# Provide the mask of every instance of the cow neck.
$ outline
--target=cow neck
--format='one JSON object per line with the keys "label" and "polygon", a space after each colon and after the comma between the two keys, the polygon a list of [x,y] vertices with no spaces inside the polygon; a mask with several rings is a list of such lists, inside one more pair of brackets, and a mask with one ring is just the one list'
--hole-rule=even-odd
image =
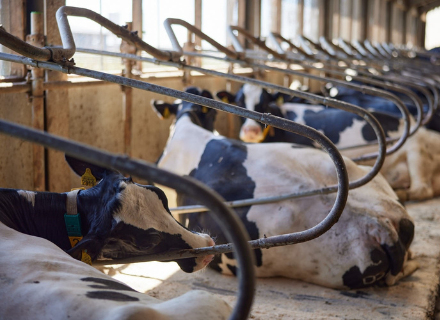
{"label": "cow neck", "polygon": [[[220,136],[216,136],[211,132],[193,123],[189,117],[181,116],[175,124],[170,133],[170,137],[162,154],[158,162],[158,166],[169,169],[178,174],[187,174],[197,166],[206,144],[211,140],[221,138]],[[183,158],[183,154],[186,156]]]}
{"label": "cow neck", "polygon": [[[67,193],[36,192],[10,189],[0,189],[0,222],[17,231],[30,235],[46,239],[52,242],[63,250],[67,250],[71,248],[71,244],[68,237],[64,217],[67,211]],[[83,235],[87,234],[89,227],[89,219],[86,212],[81,212],[80,208],[79,213],[81,216],[81,227]]]}

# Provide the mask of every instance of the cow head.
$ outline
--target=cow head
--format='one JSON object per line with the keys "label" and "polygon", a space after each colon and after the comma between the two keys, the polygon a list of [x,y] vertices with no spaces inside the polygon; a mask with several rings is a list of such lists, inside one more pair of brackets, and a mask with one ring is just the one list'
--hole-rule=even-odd
{"label": "cow head", "polygon": [[[209,131],[213,131],[215,118],[217,113],[215,109],[210,108],[190,102],[184,101],[172,104],[157,100],[152,100],[151,104],[153,108],[161,119],[167,118],[171,115],[175,115],[177,121],[181,116],[187,115],[190,117],[191,121]],[[188,87],[185,92],[205,97],[210,99],[214,99],[212,95],[209,91],[205,90],[201,90],[195,87]]]}
{"label": "cow head", "polygon": [[[269,94],[266,89],[250,84],[244,84],[239,90],[236,95],[226,91],[219,91],[216,95],[218,99],[228,103],[233,103],[240,107],[261,113],[268,113],[280,117],[284,117],[284,116],[279,106],[285,102],[296,102],[295,98],[282,93]],[[257,122],[251,119],[241,118],[242,124],[239,137],[245,142],[255,143],[263,141],[265,139],[264,130],[265,125]]]}
{"label": "cow head", "polygon": [[[78,211],[81,215],[84,237],[77,245],[67,252],[75,258],[80,258],[82,250],[86,250],[93,260],[99,257],[112,259],[127,258],[141,255],[161,253],[178,249],[189,249],[214,245],[214,241],[207,235],[189,231],[175,220],[169,211],[167,198],[162,190],[153,186],[147,186],[138,184],[118,172],[97,166],[66,156],[66,160],[72,169],[79,175],[83,175],[88,167],[99,182],[96,186],[87,190],[80,191],[77,199]],[[182,270],[186,272],[192,272],[202,269],[212,260],[213,255],[201,257],[176,260]]]}

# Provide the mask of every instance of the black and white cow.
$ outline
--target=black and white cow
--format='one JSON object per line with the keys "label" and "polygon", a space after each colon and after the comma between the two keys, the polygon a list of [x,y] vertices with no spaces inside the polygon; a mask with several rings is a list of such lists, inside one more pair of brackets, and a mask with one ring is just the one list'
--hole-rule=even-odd
{"label": "black and white cow", "polygon": [[[171,320],[190,319],[198,320],[211,319],[227,319],[231,311],[231,307],[218,296],[204,291],[194,290],[183,295],[167,301],[162,301],[142,293],[137,292],[128,286],[111,278],[92,267],[80,261],[73,259],[57,246],[45,239],[28,235],[17,231],[0,222],[0,319],[28,320],[67,319],[133,320],[137,319],[160,320],[167,319]],[[35,206],[39,205],[41,197],[28,194],[28,199],[35,199]],[[128,232],[125,237],[135,237],[140,234],[136,231],[131,236]],[[28,215],[37,214],[41,217],[40,213],[29,211]],[[44,219],[49,227],[53,226],[48,219]],[[22,208],[28,207],[24,201]],[[118,189],[119,181],[114,187]],[[2,205],[2,210],[8,206]],[[56,196],[52,199],[56,202]]]}
{"label": "black and white cow", "polygon": [[[376,136],[366,121],[353,114],[340,110],[301,103],[289,102],[277,105],[272,102],[280,96],[278,94],[270,95],[266,90],[246,83],[235,96],[225,91],[217,93],[218,98],[234,102],[239,106],[260,112],[268,112],[312,127],[321,131],[338,147],[343,147],[363,145],[367,142],[376,140]],[[399,198],[404,201],[428,199],[440,195],[440,143],[440,133],[420,127],[417,133],[408,139],[404,146],[392,155],[387,157],[381,171],[392,187],[398,191]],[[241,129],[240,138],[247,142],[289,142],[308,145],[312,145],[309,140],[294,134],[278,129],[264,137],[262,125],[252,120],[247,119]],[[381,111],[388,111],[392,108],[398,109],[391,103],[382,106],[382,110],[372,112],[381,124],[387,137],[397,137],[401,135],[403,130],[403,121],[394,114]],[[355,157],[369,152],[373,152],[378,149],[374,146],[343,151],[346,156]],[[354,99],[367,99],[367,95],[358,94]],[[346,100],[354,104],[365,100]]]}
{"label": "black and white cow", "polygon": [[[83,175],[88,167],[99,182],[94,188],[64,193],[37,192],[11,189],[0,189],[0,223],[21,233],[46,239],[53,243],[73,257],[80,260],[85,251],[93,261],[98,258],[113,259],[124,258],[147,254],[161,253],[174,249],[188,249],[215,245],[213,241],[208,235],[189,231],[173,218],[168,208],[168,201],[163,191],[156,187],[140,185],[125,177],[120,173],[80,161],[66,156],[68,163],[77,174]],[[72,205],[80,218],[78,225],[83,238],[72,248],[65,220],[65,214]],[[192,272],[202,269],[212,260],[213,256],[209,256],[176,260],[181,269],[186,272]]]}
{"label": "black and white cow", "polygon": [[[383,281],[390,286],[404,275],[408,275],[417,268],[417,263],[408,259],[408,250],[414,234],[413,222],[389,185],[380,175],[368,184],[351,191],[345,210],[338,222],[327,233],[312,241],[291,246],[278,247],[267,250],[256,249],[256,274],[260,277],[284,276],[335,288],[360,288]],[[188,175],[201,181],[216,191],[228,201],[279,195],[318,188],[336,183],[336,174],[333,164],[325,153],[313,148],[299,148],[286,143],[248,144],[212,133],[216,111],[186,102],[177,105],[154,101],[153,105],[160,116],[175,112],[176,118],[168,142],[157,165],[181,175]],[[330,194],[234,209],[246,227],[252,239],[267,237],[304,230],[314,226],[326,216],[334,202],[335,194]],[[226,239],[209,213],[193,213],[188,215],[189,227],[209,231],[218,243],[224,243]],[[225,254],[216,257],[209,266],[225,274],[235,274],[237,264],[232,254]],[[350,159],[345,159],[351,181],[364,175],[370,168],[355,165]],[[212,97],[207,91],[189,87],[188,92]],[[194,204],[193,200],[178,196],[178,205]]]}
{"label": "black and white cow", "polygon": [[[268,113],[312,127],[322,132],[337,146],[341,148],[362,145],[378,139],[370,125],[361,117],[345,111],[320,105],[312,105],[301,99],[289,97],[280,93],[270,94],[263,88],[250,84],[244,84],[235,95],[226,91],[217,92],[217,98],[250,110],[262,113]],[[275,128],[271,128],[267,134],[264,125],[251,119],[245,119],[240,130],[240,139],[246,142],[287,142],[313,146],[312,141],[299,135]],[[402,134],[403,124],[401,120],[393,115],[382,112],[372,112],[382,125],[387,137],[397,137]]]}

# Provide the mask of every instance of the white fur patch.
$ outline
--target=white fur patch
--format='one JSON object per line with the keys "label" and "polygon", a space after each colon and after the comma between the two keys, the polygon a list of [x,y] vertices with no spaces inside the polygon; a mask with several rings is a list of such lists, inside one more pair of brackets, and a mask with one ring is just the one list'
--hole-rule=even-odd
{"label": "white fur patch", "polygon": [[177,234],[181,234],[183,240],[193,248],[208,246],[209,244],[208,237],[201,236],[193,233],[180,226],[172,216],[165,209],[161,200],[154,191],[132,184],[126,184],[126,188],[122,191],[118,197],[121,201],[121,208],[119,212],[114,215],[115,219],[134,226],[141,229],[146,230],[150,228],[173,235]]}
{"label": "white fur patch", "polygon": [[24,198],[29,202],[32,203],[33,208],[35,205],[35,196],[37,193],[35,192],[23,190],[17,190],[17,193]]}

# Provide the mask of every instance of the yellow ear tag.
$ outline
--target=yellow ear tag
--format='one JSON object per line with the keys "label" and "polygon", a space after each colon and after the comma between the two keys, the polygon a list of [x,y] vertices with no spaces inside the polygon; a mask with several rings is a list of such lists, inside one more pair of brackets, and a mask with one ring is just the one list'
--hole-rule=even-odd
{"label": "yellow ear tag", "polygon": [[203,113],[207,113],[208,112],[208,108],[204,106],[202,106],[202,111]]}
{"label": "yellow ear tag", "polygon": [[167,107],[165,107],[163,114],[163,118],[167,119],[168,117],[169,119],[170,113],[169,108]]}
{"label": "yellow ear tag", "polygon": [[229,101],[227,97],[225,95],[222,99],[222,102],[229,103]]}
{"label": "yellow ear tag", "polygon": [[279,107],[283,105],[284,101],[284,97],[282,95],[278,97],[276,101],[276,103]]}
{"label": "yellow ear tag", "polygon": [[90,255],[85,251],[87,250],[82,250],[82,252],[81,261],[89,265],[92,265],[92,261]]}
{"label": "yellow ear tag", "polygon": [[81,185],[88,186],[92,187],[96,185],[96,179],[92,174],[90,168],[86,168],[86,170],[84,174],[81,178]]}

